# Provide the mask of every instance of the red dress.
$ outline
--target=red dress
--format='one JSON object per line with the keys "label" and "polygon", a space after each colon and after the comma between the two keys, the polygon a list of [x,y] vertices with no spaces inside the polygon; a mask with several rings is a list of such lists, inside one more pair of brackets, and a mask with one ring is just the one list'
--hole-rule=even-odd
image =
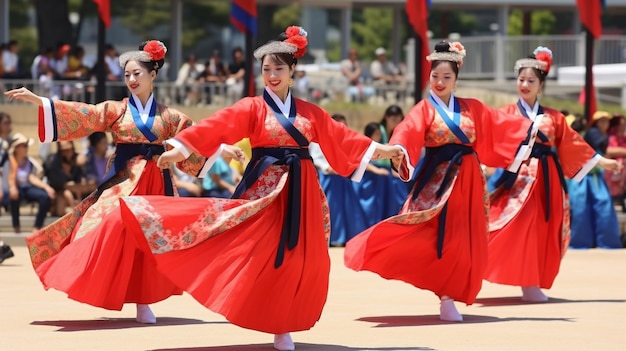
{"label": "red dress", "polygon": [[[41,141],[47,142],[77,139],[98,131],[111,133],[117,148],[112,159],[127,160],[120,163],[119,171],[97,191],[92,193],[69,213],[53,223],[28,237],[27,242],[33,266],[45,289],[52,288],[67,293],[69,298],[95,306],[113,310],[121,310],[124,303],[138,303],[147,304],[157,302],[182,291],[168,279],[160,274],[144,259],[144,255],[128,244],[119,210],[119,199],[124,195],[165,195],[166,175],[155,165],[156,154],[125,153],[123,149],[141,144],[146,150],[163,148],[162,143],[193,124],[188,117],[176,110],[156,103],[145,124],[133,114],[128,100],[118,101],[108,101],[95,105],[44,99],[44,108],[40,109],[39,133]],[[204,158],[193,155],[176,166],[195,176],[206,162]]]}
{"label": "red dress", "polygon": [[[403,179],[410,179],[410,170],[418,161],[422,147],[426,147],[426,158],[422,162],[424,172],[419,173],[416,185],[423,186],[417,197],[414,188],[399,215],[387,219],[363,232],[346,244],[345,263],[348,267],[358,271],[365,270],[375,272],[384,278],[401,280],[420,288],[430,290],[439,296],[447,296],[471,305],[480,290],[487,258],[487,196],[484,177],[478,159],[483,163],[503,167],[512,162],[520,143],[525,139],[530,122],[522,118],[510,118],[490,108],[475,99],[459,99],[460,115],[460,129],[464,135],[455,134],[437,111],[431,101],[422,101],[412,108],[403,122],[396,127],[390,144],[399,144],[406,149],[409,158],[399,171]],[[448,157],[439,163],[437,154],[445,154],[452,150],[456,157]],[[426,176],[431,170],[433,175]]]}
{"label": "red dress", "polygon": [[[291,181],[296,181],[295,173],[289,173],[295,165],[273,164],[237,199],[195,198],[177,199],[155,196],[135,196],[122,199],[122,215],[128,233],[132,233],[140,251],[152,256],[158,271],[211,310],[220,314],[238,326],[275,334],[310,329],[320,317],[327,295],[330,264],[327,248],[327,240],[330,229],[328,207],[311,158],[301,157],[300,162],[300,187],[290,189]],[[231,144],[248,136],[254,153],[263,148],[299,148],[297,144],[280,123],[277,116],[261,96],[241,100],[230,107],[219,111],[175,138],[184,145],[204,155],[214,155],[222,143]],[[295,98],[297,115],[292,124],[307,140],[319,143],[333,169],[344,177],[355,173],[354,178],[359,178],[374,150],[371,140],[332,120],[327,112],[312,104]],[[300,218],[297,246],[285,250],[283,262],[276,268],[279,244],[286,220],[298,214]],[[294,190],[301,194],[301,203],[288,205]],[[251,162],[249,168],[261,162]]]}
{"label": "red dress", "polygon": [[[569,218],[569,201],[563,189],[557,166],[558,159],[564,176],[569,178],[584,176],[591,168],[586,166],[596,153],[583,139],[580,135],[568,126],[564,117],[559,111],[544,107],[540,130],[547,139],[542,141],[539,135],[535,140],[535,148],[543,148],[547,150],[557,150],[547,152],[543,161],[541,155],[533,156],[521,166],[514,184],[508,189],[502,185],[490,195],[491,204],[489,214],[490,228],[488,261],[485,279],[491,282],[517,286],[538,286],[542,288],[550,288],[559,270],[561,259],[567,249],[570,235]],[[516,103],[500,108],[505,113],[523,115]],[[549,193],[546,193],[546,184],[549,184]]]}

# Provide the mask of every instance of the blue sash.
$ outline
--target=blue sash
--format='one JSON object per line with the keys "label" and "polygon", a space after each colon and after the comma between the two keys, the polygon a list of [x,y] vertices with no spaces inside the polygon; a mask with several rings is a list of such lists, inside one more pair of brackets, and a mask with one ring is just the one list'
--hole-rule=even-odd
{"label": "blue sash", "polygon": [[238,198],[257,181],[260,176],[272,165],[289,165],[288,178],[288,201],[274,266],[278,268],[282,265],[286,249],[291,250],[298,244],[299,238],[302,207],[301,190],[301,159],[311,159],[308,150],[308,140],[293,124],[296,115],[295,102],[292,96],[289,120],[285,117],[265,90],[263,96],[265,101],[272,109],[285,131],[297,142],[300,147],[253,148],[251,161],[244,172],[243,176],[232,197]]}
{"label": "blue sash", "polygon": [[136,126],[147,139],[151,142],[153,142],[158,139],[157,136],[152,133],[151,129],[154,123],[156,112],[157,104],[155,99],[153,97],[152,103],[147,121],[144,123],[141,118],[139,111],[136,105],[133,97],[131,96],[128,100],[131,113]]}
{"label": "blue sash", "polygon": [[454,120],[450,119],[446,111],[437,103],[432,95],[430,95],[430,101],[444,121],[448,127],[459,140],[464,144],[469,144],[470,140],[469,139],[460,128],[460,121],[461,117],[460,112],[460,107],[458,99],[454,98]]}

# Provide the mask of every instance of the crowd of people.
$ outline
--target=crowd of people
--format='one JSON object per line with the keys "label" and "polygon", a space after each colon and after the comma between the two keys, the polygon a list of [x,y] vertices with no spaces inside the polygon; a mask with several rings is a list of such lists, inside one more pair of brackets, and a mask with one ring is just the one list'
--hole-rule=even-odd
{"label": "crowd of people", "polygon": [[[454,90],[466,53],[461,43],[441,41],[427,57],[431,64],[429,96],[404,114],[399,106],[389,106],[380,121],[367,124],[362,134],[348,128],[346,118],[292,95],[297,60],[306,52],[308,32],[294,25],[253,53],[262,66],[263,95],[243,98],[195,124],[179,110],[155,102],[152,89],[167,52],[162,42],[148,41],[117,59],[131,97],[93,105],[46,98],[21,87],[4,93],[10,99],[39,105],[39,136],[41,142],[58,142],[58,153],[51,158],[49,167],[64,174],[48,174],[47,183],[35,176],[37,167],[27,156],[28,138],[17,133],[6,136],[9,169],[1,175],[8,178],[11,209],[16,197],[62,199],[75,206],[47,228],[36,222],[34,233],[27,238],[32,264],[44,287],[66,292],[71,299],[106,309],[120,310],[125,303],[137,304],[137,322],[151,324],[158,322],[149,305],[184,291],[237,326],[273,334],[275,349],[284,351],[296,349],[290,333],[312,328],[320,317],[327,297],[330,269],[328,246],[345,246],[344,265],[356,271],[365,270],[433,292],[439,300],[440,320],[455,322],[464,320],[453,302],[474,303],[484,280],[519,287],[524,301],[545,302],[549,300],[542,290],[552,288],[566,248],[622,248],[612,201],[624,200],[624,118],[598,110],[583,137],[574,128],[586,122],[540,104],[544,81],[550,71],[552,52],[542,46],[515,64],[519,102],[495,109],[476,99],[455,97]],[[70,141],[89,137],[92,154],[81,160]],[[77,196],[66,185],[82,183],[93,179],[94,190]],[[107,150],[105,132],[111,133],[115,148],[106,166]],[[88,169],[97,172],[95,178],[81,175]],[[395,79],[381,69],[380,79]],[[39,208],[48,211],[44,200]]]}

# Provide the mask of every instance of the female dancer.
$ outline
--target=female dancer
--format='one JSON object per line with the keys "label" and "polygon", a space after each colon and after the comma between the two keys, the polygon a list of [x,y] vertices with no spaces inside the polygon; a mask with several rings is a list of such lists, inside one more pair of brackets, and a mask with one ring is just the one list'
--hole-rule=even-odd
{"label": "female dancer", "polygon": [[537,47],[531,56],[516,61],[518,102],[501,108],[505,113],[523,116],[533,122],[539,131],[533,147],[530,151],[530,160],[522,164],[513,165],[506,170],[499,170],[493,177],[496,189],[490,196],[491,203],[489,212],[490,228],[488,248],[489,252],[485,279],[491,282],[522,287],[522,301],[544,302],[548,300],[540,288],[550,289],[559,270],[561,260],[569,242],[569,206],[567,198],[565,177],[581,180],[597,163],[601,167],[614,169],[618,167],[617,162],[601,157],[573,130],[568,126],[565,118],[559,111],[540,105],[539,101],[552,61],[552,52],[544,47]]}
{"label": "female dancer", "polygon": [[[125,72],[125,82],[132,95],[122,101],[108,101],[95,105],[74,102],[54,101],[35,95],[24,87],[4,93],[11,100],[22,100],[39,106],[39,138],[43,142],[79,139],[99,131],[112,132],[117,149],[107,174],[95,192],[90,195],[71,212],[49,226],[35,233],[27,239],[33,265],[46,290],[52,288],[65,292],[72,299],[105,309],[120,310],[125,302],[137,303],[137,321],[141,323],[155,323],[156,319],[148,305],[182,292],[171,281],[157,273],[141,254],[131,251],[127,262],[116,261],[113,251],[125,251],[123,236],[115,235],[123,232],[123,226],[109,226],[102,217],[120,215],[114,209],[118,207],[120,197],[130,195],[174,195],[175,191],[169,172],[161,171],[154,160],[163,152],[163,142],[192,125],[192,121],[180,112],[157,103],[153,97],[152,84],[159,70],[163,65],[166,48],[160,41],[150,41],[141,45],[138,51],[126,52],[120,56],[120,64]],[[177,164],[179,168],[196,176],[204,165],[204,158],[194,155]]]}
{"label": "female dancer", "polygon": [[305,101],[293,98],[290,87],[297,59],[303,55],[307,43],[306,32],[299,27],[291,26],[278,39],[258,48],[253,54],[262,64],[262,74],[266,86],[262,96],[245,98],[178,134],[170,143],[176,147],[160,156],[158,166],[168,168],[170,162],[181,162],[191,150],[209,156],[210,162],[221,148],[221,143],[232,143],[248,136],[253,147],[252,158],[232,199],[194,198],[179,201],[158,196],[127,197],[122,200],[122,212],[127,230],[133,234],[146,255],[152,253],[159,271],[205,306],[223,315],[231,322],[242,327],[274,334],[274,348],[281,350],[294,350],[294,345],[288,332],[310,329],[319,318],[327,296],[330,262],[327,248],[329,231],[328,208],[307,148],[310,142],[318,142],[335,173],[357,180],[361,178],[369,161],[374,158],[400,156],[400,148],[381,145],[335,121],[321,108]]}
{"label": "female dancer", "polygon": [[[394,162],[402,179],[408,181],[417,173],[416,184],[399,215],[387,219],[361,233],[346,245],[345,264],[356,271],[369,270],[387,279],[399,279],[420,288],[433,291],[441,300],[440,319],[448,321],[463,321],[454,304],[454,299],[471,305],[480,290],[487,258],[487,229],[485,180],[478,159],[483,163],[503,167],[513,162],[520,144],[526,137],[531,123],[527,119],[504,115],[476,100],[455,97],[453,92],[466,51],[460,43],[449,43],[444,41],[437,44],[434,52],[427,57],[432,63],[430,78],[431,91],[429,99],[419,102],[395,129],[390,144],[402,146],[405,151],[402,163]],[[424,145],[427,152],[419,170],[414,169]]]}

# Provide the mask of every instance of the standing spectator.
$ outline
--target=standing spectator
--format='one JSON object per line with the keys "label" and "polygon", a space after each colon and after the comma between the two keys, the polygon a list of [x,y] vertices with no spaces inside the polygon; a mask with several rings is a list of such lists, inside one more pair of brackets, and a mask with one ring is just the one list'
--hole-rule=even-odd
{"label": "standing spectator", "polygon": [[68,65],[66,75],[69,78],[81,80],[87,80],[90,69],[86,67],[83,61],[85,56],[85,52],[83,46],[77,46],[74,50],[73,54],[69,56],[68,61]]}
{"label": "standing spectator", "polygon": [[382,144],[387,144],[392,136],[395,129],[404,119],[404,115],[402,109],[397,105],[390,105],[385,111],[382,119],[380,123],[381,141]]}
{"label": "standing spectator", "polygon": [[[4,203],[5,196],[4,195],[8,193],[8,185],[6,181],[6,175],[8,175],[9,164],[8,159],[8,153],[9,141],[11,130],[11,117],[6,113],[0,111],[0,203]],[[1,264],[4,260],[15,256],[10,246],[1,241],[0,242],[0,262]]]}
{"label": "standing spectator", "polygon": [[54,77],[54,72],[51,66],[51,62],[54,56],[54,51],[51,47],[47,48],[40,54],[35,57],[31,66],[31,75],[34,80],[38,80],[40,84],[40,88],[42,89],[42,94],[49,96],[51,92],[52,86],[52,81]]}
{"label": "standing spectator", "polygon": [[364,79],[363,75],[362,64],[358,59],[358,55],[356,49],[350,49],[349,52],[348,57],[341,62],[341,72],[347,80],[349,85],[345,93],[347,101],[357,101],[362,102],[375,94],[375,89],[372,87],[364,84]]}
{"label": "standing spectator", "polygon": [[387,84],[403,82],[404,78],[399,70],[392,62],[388,61],[386,54],[386,49],[380,47],[375,50],[376,59],[371,63],[370,68],[370,73],[376,83],[381,84]]}
{"label": "standing spectator", "polygon": [[8,42],[5,50],[2,53],[2,57],[3,73],[2,78],[7,79],[17,79],[22,77],[19,73],[19,65],[18,67],[19,59],[18,54],[19,46],[17,40],[12,40]]}
{"label": "standing spectator", "polygon": [[68,55],[71,50],[71,46],[62,42],[58,42],[54,55],[54,56],[50,62],[50,66],[54,74],[54,79],[61,79],[65,78],[65,74],[67,70],[69,60]]}
{"label": "standing spectator", "polygon": [[626,120],[622,114],[617,114],[611,119],[608,132],[609,138],[607,152],[606,156],[609,158],[614,158],[623,165],[622,169],[617,171],[607,170],[604,171],[604,177],[614,202],[619,202],[622,207],[622,212],[626,213],[626,199],[625,195],[626,185],[626,171],[623,167],[626,166],[626,133],[625,135]]}
{"label": "standing spectator", "polygon": [[304,100],[309,100],[310,80],[306,73],[305,69],[301,65],[297,65],[296,67],[292,90],[294,96],[300,98]]}
{"label": "standing spectator", "polygon": [[85,165],[85,177],[88,183],[99,184],[101,180],[103,180],[106,173],[109,156],[109,143],[105,132],[94,132],[88,136],[89,146],[87,154],[87,159]]}
{"label": "standing spectator", "polygon": [[[207,95],[206,103],[211,104],[214,96],[218,94],[222,89],[222,94],[226,93],[222,85],[227,79],[229,75],[227,66],[222,61],[218,50],[214,50],[210,59],[206,62],[204,71],[203,71],[198,78],[198,84],[203,85],[203,89]],[[217,83],[220,85],[214,84],[206,84],[209,83]]]}
{"label": "standing spectator", "polygon": [[10,208],[12,218],[12,222],[15,233],[21,233],[19,208],[22,200],[38,202],[38,210],[35,219],[34,226],[34,230],[38,230],[43,227],[44,221],[50,207],[51,201],[55,196],[55,190],[47,184],[43,182],[39,175],[41,167],[28,157],[28,146],[32,143],[32,139],[29,139],[20,133],[16,133],[10,146],[9,151],[11,166],[8,182],[9,186]]}
{"label": "standing spectator", "polygon": [[229,75],[226,81],[227,89],[227,96],[229,100],[229,103],[239,100],[243,96],[244,82],[244,78],[246,69],[246,65],[244,59],[244,55],[242,47],[235,47],[232,52],[232,57],[233,61],[228,67]]}
{"label": "standing spectator", "polygon": [[111,44],[107,44],[105,50],[105,58],[104,58],[107,70],[107,81],[122,81],[122,70],[119,64],[119,58],[116,51],[115,47]]}
{"label": "standing spectator", "polygon": [[179,70],[175,84],[179,92],[185,92],[184,106],[188,106],[197,104],[199,96],[199,93],[196,81],[203,71],[205,66],[200,63],[198,63],[195,54],[190,54],[187,58],[186,62],[182,64]]}
{"label": "standing spectator", "polygon": [[82,200],[82,194],[74,194],[68,187],[69,185],[82,184],[84,179],[83,171],[79,156],[76,152],[72,141],[62,141],[57,143],[57,153],[51,156],[44,166],[45,174],[48,180],[48,184],[56,191],[56,205],[54,211],[54,215],[64,215],[68,207],[71,209],[75,204],[75,200]]}

